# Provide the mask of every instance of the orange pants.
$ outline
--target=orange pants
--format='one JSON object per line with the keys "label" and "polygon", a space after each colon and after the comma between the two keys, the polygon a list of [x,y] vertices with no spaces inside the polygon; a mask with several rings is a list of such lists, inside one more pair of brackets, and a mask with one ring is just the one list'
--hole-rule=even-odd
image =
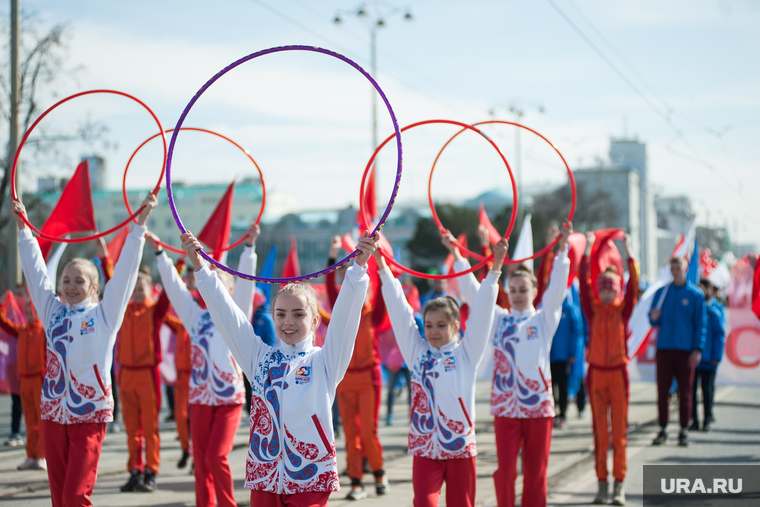
{"label": "orange pants", "polygon": [[362,460],[362,456],[366,457],[373,471],[382,470],[384,465],[383,456],[383,450],[378,435],[378,416],[380,404],[381,382],[380,365],[371,369],[355,372],[347,372],[337,389],[338,404],[345,435],[348,470],[351,479],[361,480],[364,474]]}
{"label": "orange pants", "polygon": [[184,452],[190,452],[190,447],[188,418],[189,404],[189,391],[190,371],[178,371],[176,381],[174,387],[174,416],[178,435],[181,447]]}
{"label": "orange pants", "polygon": [[[127,438],[129,454],[127,466],[128,472],[137,469],[143,472],[146,467],[158,473],[160,460],[159,420],[157,395],[154,380],[153,368],[126,368],[122,367],[119,382],[119,393],[121,400],[122,412]],[[145,441],[146,460],[144,464],[142,455],[143,445],[143,437]]]}
{"label": "orange pants", "polygon": [[607,457],[610,441],[608,412],[611,417],[611,432],[613,451],[613,476],[616,481],[624,481],[627,469],[626,453],[629,399],[629,380],[626,366],[616,369],[603,370],[590,365],[587,377],[587,386],[592,414],[595,449],[596,472],[599,481],[607,481],[608,476],[607,463]]}
{"label": "orange pants", "polygon": [[26,450],[28,458],[39,459],[45,458],[40,426],[41,420],[41,395],[43,378],[40,374],[33,376],[20,376],[20,395],[27,433]]}

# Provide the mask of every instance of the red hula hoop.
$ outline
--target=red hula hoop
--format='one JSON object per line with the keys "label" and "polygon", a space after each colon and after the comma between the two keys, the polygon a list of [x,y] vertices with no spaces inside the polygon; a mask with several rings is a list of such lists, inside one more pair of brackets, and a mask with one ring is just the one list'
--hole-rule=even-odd
{"label": "red hula hoop", "polygon": [[[448,124],[460,126],[464,129],[460,132],[471,130],[482,136],[494,147],[506,166],[510,176],[513,189],[513,209],[511,219],[505,237],[511,234],[517,217],[518,199],[516,183],[508,162],[495,143],[486,135],[474,126],[451,120],[434,119],[417,122],[409,125],[401,129],[401,133],[415,127],[428,124]],[[387,253],[380,248],[381,254],[389,264],[410,275],[426,279],[452,279],[473,272],[481,268],[493,259],[493,253],[486,258],[481,257],[482,261],[466,271],[438,275],[434,275],[413,270],[400,264]],[[365,204],[365,188],[368,175],[374,168],[373,162],[379,152],[396,134],[394,133],[383,141],[374,151],[365,168],[360,187],[360,216],[362,223],[362,228],[369,230],[369,221]]]}
{"label": "red hula hoop", "polygon": [[[97,89],[76,93],[57,102],[41,114],[30,127],[23,137],[18,147],[13,161],[11,177],[11,195],[13,200],[18,200],[15,183],[18,163],[22,149],[34,129],[45,116],[64,103],[81,96],[98,93],[114,94],[128,98],[138,103],[152,116],[159,128],[160,133],[155,136],[162,135],[164,155],[160,177],[157,184],[151,193],[157,195],[160,190],[166,167],[166,160],[168,149],[163,127],[157,116],[144,102],[129,94],[115,90],[103,89]],[[50,236],[40,232],[24,215],[22,218],[26,225],[42,239],[55,242],[72,243],[86,242],[106,236],[125,226],[132,220],[136,218],[143,208],[141,207],[124,221],[110,229],[90,236],[74,238],[62,238]]]}
{"label": "red hula hoop", "polygon": [[[567,170],[572,192],[572,202],[570,211],[566,221],[571,222],[574,215],[576,204],[576,185],[572,171],[565,159],[558,149],[545,137],[536,131],[528,127],[518,123],[500,120],[489,120],[472,124],[476,126],[487,124],[503,124],[515,126],[529,131],[535,134],[548,143],[555,152],[559,155]],[[428,194],[429,204],[434,220],[436,224],[442,232],[446,230],[441,223],[435,209],[432,197],[431,186],[433,174],[437,163],[442,153],[449,144],[466,129],[462,129],[448,140],[441,149],[436,157],[431,169],[428,186]],[[518,264],[541,256],[553,248],[561,240],[559,235],[554,241],[541,250],[533,254],[533,256],[522,259],[505,259],[504,264]],[[457,246],[462,254],[472,257],[479,260],[484,260],[483,256],[477,253],[473,252],[454,241],[453,244]],[[511,229],[515,216],[514,210],[512,216],[513,220],[510,224],[510,228],[505,236],[506,238]],[[516,195],[516,189],[514,179],[512,178],[513,191]],[[510,178],[512,174],[510,170]]]}
{"label": "red hula hoop", "polygon": [[[254,223],[259,223],[264,211],[266,200],[266,190],[262,171],[255,159],[250,155],[249,151],[230,138],[214,131],[207,129],[192,127],[181,127],[180,130],[187,130],[208,133],[223,139],[232,144],[240,150],[249,158],[256,168],[259,173],[262,187],[262,198],[261,207]],[[126,186],[126,178],[129,167],[133,159],[139,151],[149,142],[162,134],[155,134],[144,141],[136,148],[130,157],[125,167],[123,178],[122,191],[124,202],[130,215],[135,216],[128,201]],[[208,251],[209,255],[224,252],[233,249],[242,243],[249,236],[245,234],[240,239],[217,252],[218,251]],[[178,254],[185,255],[184,250],[173,247],[159,240],[157,243],[165,249]],[[162,132],[165,134],[173,132],[174,128]]]}

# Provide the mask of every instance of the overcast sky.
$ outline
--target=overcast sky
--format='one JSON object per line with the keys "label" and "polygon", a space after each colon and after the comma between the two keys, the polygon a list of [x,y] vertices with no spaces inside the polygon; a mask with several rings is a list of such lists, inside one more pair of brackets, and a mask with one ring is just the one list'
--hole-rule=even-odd
{"label": "overcast sky", "polygon": [[[760,3],[748,0],[635,1],[609,0],[459,1],[439,0],[399,3],[377,34],[378,81],[387,95],[401,126],[435,117],[471,123],[490,119],[516,120],[507,108],[515,104],[525,112],[520,121],[548,137],[575,169],[607,159],[610,137],[633,137],[647,144],[651,188],[665,195],[688,194],[702,224],[727,225],[740,242],[760,243],[760,141]],[[133,94],[153,108],[166,129],[172,128],[196,91],[219,70],[247,54],[279,45],[314,45],[336,50],[369,69],[369,30],[365,20],[347,13],[360,4],[329,0],[132,1],[128,2],[21,0],[22,9],[38,12],[43,25],[68,24],[67,66],[82,68],[59,82],[58,97],[93,88],[110,88]],[[214,129],[248,148],[264,172],[267,189],[295,195],[304,209],[329,208],[358,202],[360,176],[371,153],[370,86],[352,67],[323,54],[275,53],[249,62],[224,76],[202,96],[183,125]],[[107,138],[117,147],[77,147],[73,158],[93,150],[108,157],[109,185],[119,189],[125,163],[138,144],[157,131],[156,123],[134,102],[111,96],[93,96],[68,103],[50,116],[50,124],[74,124],[88,117],[109,127]],[[463,199],[508,182],[507,172],[493,148],[476,134],[468,133],[448,147],[435,172],[433,189],[435,200]],[[172,178],[189,182],[226,182],[255,173],[251,163],[234,148],[210,136],[183,132],[178,138]],[[426,198],[429,172],[437,151],[458,129],[434,124],[411,130],[403,136],[404,172],[399,200]],[[566,176],[558,156],[539,138],[525,131],[520,137],[523,184],[560,183]],[[152,142],[136,158],[127,181],[130,187],[147,186],[157,179],[160,142]],[[379,201],[385,206],[392,184],[397,157],[391,144],[380,154]],[[516,163],[514,128],[503,126],[486,129],[514,167]],[[381,140],[394,131],[382,101],[378,111]],[[39,103],[44,109],[54,102],[53,96],[42,96]],[[332,19],[343,11],[344,22],[337,26]],[[392,3],[378,7],[384,16]],[[414,19],[403,19],[408,9]]]}

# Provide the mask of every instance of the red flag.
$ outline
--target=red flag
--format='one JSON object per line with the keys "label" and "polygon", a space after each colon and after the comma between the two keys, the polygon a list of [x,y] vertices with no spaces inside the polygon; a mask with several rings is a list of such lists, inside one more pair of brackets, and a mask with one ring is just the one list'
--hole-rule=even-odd
{"label": "red flag", "polygon": [[581,233],[575,232],[568,237],[568,257],[570,261],[570,268],[568,280],[568,288],[577,276],[581,259],[585,251],[587,241],[585,235]]}
{"label": "red flag", "polygon": [[[346,233],[341,239],[342,249],[348,253],[352,253],[356,248],[356,244],[350,234]],[[395,260],[393,249],[385,236],[381,233],[379,233],[380,238],[378,244],[391,258]],[[389,263],[388,266],[395,279],[402,275],[402,271]]]}
{"label": "red flag", "polygon": [[760,257],[755,261],[756,263],[753,279],[753,282],[751,295],[752,307],[751,305],[752,311],[760,320]]}
{"label": "red flag", "polygon": [[128,235],[130,231],[128,227],[123,227],[118,233],[107,245],[107,254],[114,264],[118,261],[121,251]]}
{"label": "red flag", "polygon": [[[217,252],[229,244],[232,212],[232,208],[235,182],[233,181],[224,194],[200,233],[196,238],[213,251]],[[224,253],[216,253],[212,256],[215,260],[223,262]]]}
{"label": "red flag", "polygon": [[282,271],[281,278],[290,278],[300,276],[300,269],[297,249],[297,245],[295,236],[290,236],[290,249],[285,260]]}
{"label": "red flag", "polygon": [[[74,174],[64,188],[54,209],[40,231],[45,234],[58,237],[74,232],[96,231],[96,225],[94,217],[91,186],[88,163],[85,159],[77,167]],[[38,239],[43,256],[46,260],[53,244],[49,241]]]}
{"label": "red flag", "polygon": [[482,203],[480,203],[479,208],[479,225],[484,226],[488,232],[489,236],[489,240],[491,244],[497,243],[502,237],[493,225],[488,217],[486,212]]}
{"label": "red flag", "polygon": [[615,228],[611,228],[594,231],[595,240],[591,250],[590,263],[590,273],[593,290],[598,299],[596,278],[610,265],[615,267],[622,283],[624,273],[623,268],[622,257],[614,243],[613,240],[625,238],[623,229]]}

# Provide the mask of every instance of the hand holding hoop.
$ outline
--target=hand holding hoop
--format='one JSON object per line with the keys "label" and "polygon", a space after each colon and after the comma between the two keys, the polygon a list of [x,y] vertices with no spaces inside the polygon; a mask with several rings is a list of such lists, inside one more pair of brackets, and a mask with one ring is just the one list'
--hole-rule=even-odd
{"label": "hand holding hoop", "polygon": [[23,230],[28,228],[27,224],[28,220],[26,216],[26,211],[25,206],[21,202],[17,200],[13,200],[11,204],[11,212],[16,222],[19,231]]}
{"label": "hand holding hoop", "polygon": [[151,213],[158,203],[156,196],[152,193],[148,193],[142,204],[140,214],[138,219],[137,224],[141,226],[145,226],[148,217]]}
{"label": "hand holding hoop", "polygon": [[188,258],[191,262],[195,272],[203,268],[205,264],[199,253],[202,249],[202,245],[192,233],[188,231],[180,236],[182,243],[182,248]]}

